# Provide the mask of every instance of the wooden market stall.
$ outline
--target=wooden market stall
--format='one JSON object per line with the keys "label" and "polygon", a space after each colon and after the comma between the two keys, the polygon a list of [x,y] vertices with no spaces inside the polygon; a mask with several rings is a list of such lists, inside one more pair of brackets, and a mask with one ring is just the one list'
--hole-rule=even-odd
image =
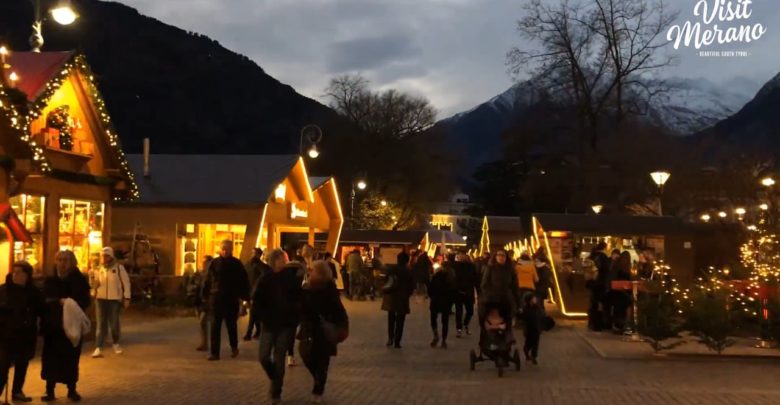
{"label": "wooden market stall", "polygon": [[647,249],[652,250],[657,260],[663,260],[670,268],[670,273],[683,285],[691,282],[695,275],[694,252],[694,234],[680,219],[673,217],[615,215],[549,214],[534,214],[531,218],[531,231],[524,240],[510,242],[506,247],[518,250],[526,249],[533,251],[542,248],[547,252],[552,264],[556,298],[560,311],[567,316],[586,316],[589,296],[581,266],[577,266],[599,242],[607,243],[607,255],[613,249],[628,250],[636,259],[638,250]]}
{"label": "wooden market stall", "polygon": [[[86,271],[98,265],[102,246],[110,237],[111,200],[136,198],[138,192],[103,101],[84,57],[72,52],[14,52],[6,59],[4,100],[0,109],[0,124],[4,154],[10,155],[14,166],[13,176],[15,183],[7,201],[31,235],[27,242],[17,240],[13,244],[13,259],[30,261],[37,278],[52,271],[56,251],[66,249],[74,251],[81,271]],[[6,80],[11,69],[17,80]]]}
{"label": "wooden market stall", "polygon": [[369,253],[380,256],[383,264],[388,265],[396,264],[396,256],[404,249],[408,250],[417,249],[427,250],[429,244],[428,231],[369,230],[344,230],[339,241],[338,253],[335,257],[343,263],[349,253],[356,249],[363,253]]}
{"label": "wooden market stall", "polygon": [[121,250],[127,250],[131,241],[136,240],[139,234],[145,235],[159,258],[159,274],[170,276],[179,276],[198,268],[205,255],[218,255],[220,242],[225,239],[234,240],[234,255],[246,263],[251,257],[253,248],[279,248],[286,234],[307,233],[309,242],[313,244],[315,232],[327,233],[327,250],[335,253],[343,220],[336,184],[334,178],[308,178],[303,159],[297,156],[227,155],[156,155],[129,155],[130,166],[139,179],[141,196],[138,201],[115,204],[112,245]]}
{"label": "wooden market stall", "polygon": [[478,254],[480,255],[485,252],[494,252],[496,249],[503,248],[509,243],[523,238],[523,225],[520,217],[496,216],[485,216],[482,225],[482,231]]}

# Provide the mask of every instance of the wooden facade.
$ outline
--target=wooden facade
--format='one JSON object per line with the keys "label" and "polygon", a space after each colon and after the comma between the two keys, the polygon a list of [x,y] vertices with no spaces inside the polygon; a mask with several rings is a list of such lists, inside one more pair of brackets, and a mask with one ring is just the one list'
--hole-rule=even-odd
{"label": "wooden facade", "polygon": [[13,167],[12,180],[0,183],[0,203],[8,202],[32,236],[29,243],[12,242],[8,248],[14,260],[26,260],[34,266],[36,276],[42,276],[52,271],[56,251],[66,248],[75,252],[82,272],[98,265],[102,246],[110,239],[111,200],[137,197],[137,190],[121,149],[118,138],[110,123],[110,118],[83,56],[69,52],[49,52],[41,53],[19,52],[11,54],[7,62],[20,79],[12,84],[5,80],[0,111],[0,155],[12,162],[8,167]]}

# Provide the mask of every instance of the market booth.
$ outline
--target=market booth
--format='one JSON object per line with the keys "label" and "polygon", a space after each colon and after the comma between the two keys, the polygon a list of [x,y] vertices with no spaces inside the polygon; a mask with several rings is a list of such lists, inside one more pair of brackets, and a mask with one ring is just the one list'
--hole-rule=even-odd
{"label": "market booth", "polygon": [[370,230],[344,230],[339,241],[338,253],[335,257],[343,264],[348,254],[356,249],[362,253],[370,253],[374,255],[379,255],[383,264],[388,265],[396,264],[397,256],[404,249],[408,251],[415,249],[420,249],[427,250],[429,243],[429,239],[428,232],[424,231]]}
{"label": "market booth", "polygon": [[534,230],[524,239],[511,242],[506,247],[515,250],[516,254],[523,250],[535,251],[543,247],[552,261],[555,288],[554,295],[560,310],[565,316],[586,316],[589,302],[589,292],[585,287],[584,275],[579,263],[588,256],[594,247],[602,241],[607,243],[607,255],[614,249],[626,250],[632,253],[635,260],[639,249],[650,249],[658,262],[662,260],[670,267],[670,274],[682,284],[690,283],[693,279],[695,272],[693,241],[694,236],[680,219],[672,217],[615,215],[541,214],[533,214],[529,229]]}
{"label": "market booth", "polygon": [[123,251],[130,249],[130,244],[143,234],[157,255],[159,274],[166,276],[179,276],[199,268],[205,255],[218,255],[221,241],[227,239],[234,241],[234,255],[246,263],[251,258],[253,248],[279,248],[286,234],[307,234],[309,242],[313,244],[315,232],[327,233],[326,247],[328,251],[335,253],[343,221],[335,180],[331,178],[309,178],[302,158],[296,156],[224,155],[156,155],[129,155],[130,166],[139,179],[140,199],[129,203],[118,203],[114,208],[112,246]]}
{"label": "market booth", "polygon": [[33,267],[37,278],[51,271],[56,252],[65,248],[75,253],[80,269],[86,271],[99,265],[100,249],[110,237],[111,200],[136,198],[138,192],[103,101],[93,80],[93,76],[83,56],[72,52],[14,52],[5,61],[16,75],[16,80],[4,80],[5,86],[1,95],[0,122],[4,159],[12,159],[13,175],[12,190],[3,194],[2,204],[7,202],[12,210],[11,221],[16,217],[29,232],[29,238],[3,239],[13,250],[11,254],[13,260],[27,260]]}

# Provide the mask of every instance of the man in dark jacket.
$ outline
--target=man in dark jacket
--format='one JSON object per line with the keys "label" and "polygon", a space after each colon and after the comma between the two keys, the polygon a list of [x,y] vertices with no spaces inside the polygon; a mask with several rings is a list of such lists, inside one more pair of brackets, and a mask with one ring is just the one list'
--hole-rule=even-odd
{"label": "man in dark jacket", "polygon": [[[269,266],[262,260],[263,252],[261,248],[255,248],[253,257],[246,266],[246,268],[250,289],[253,293],[256,285],[260,278],[271,271]],[[247,329],[244,339],[245,341],[249,341],[253,338],[258,338],[260,331],[260,322],[253,308],[250,306],[249,319]]]}
{"label": "man in dark jacket", "polygon": [[278,249],[268,253],[268,263],[271,268],[272,272],[261,278],[256,286],[253,299],[254,309],[261,322],[261,329],[259,351],[260,361],[263,368],[271,382],[270,396],[272,403],[280,403],[285,372],[285,356],[289,349],[293,346],[296,328],[300,320],[302,288],[302,280],[297,273],[296,266],[286,266],[285,253]]}
{"label": "man in dark jacket", "polygon": [[437,268],[431,280],[427,289],[428,296],[430,299],[430,317],[433,339],[431,342],[431,347],[436,347],[440,340],[438,330],[438,319],[441,318],[441,345],[443,349],[447,347],[446,341],[448,336],[449,318],[452,306],[456,296],[455,275],[450,266],[442,266]]}
{"label": "man in dark jacket", "polygon": [[233,242],[229,240],[224,240],[221,245],[220,256],[214,259],[209,267],[203,289],[204,301],[210,310],[212,317],[210,343],[211,354],[207,360],[212,361],[220,359],[221,332],[223,319],[228,332],[229,342],[232,350],[231,354],[234,358],[238,356],[237,320],[239,315],[240,301],[249,299],[249,285],[246,272],[243,265],[237,258],[233,257]]}
{"label": "man in dark jacket", "polygon": [[[455,276],[457,293],[455,297],[455,305],[456,311],[455,316],[456,330],[456,337],[460,338],[465,328],[466,335],[470,335],[469,324],[474,312],[475,294],[479,281],[477,277],[477,271],[474,265],[466,260],[466,256],[465,252],[460,251],[455,258],[453,265]],[[465,320],[464,317],[464,307],[465,309]]]}
{"label": "man in dark jacket", "polygon": [[408,262],[409,256],[405,254],[398,254],[398,262],[396,266],[388,266],[386,274],[388,282],[391,284],[389,289],[383,291],[383,300],[381,310],[388,312],[388,340],[386,345],[400,349],[403,333],[406,315],[410,313],[410,305],[409,301],[414,289],[414,284],[411,272],[408,268]]}
{"label": "man in dark jacket", "polygon": [[13,265],[12,272],[7,276],[5,285],[0,286],[0,393],[7,383],[9,370],[12,364],[15,370],[12,391],[12,398],[14,402],[30,402],[32,399],[23,393],[23,387],[29,362],[34,356],[38,329],[38,321],[43,312],[44,304],[42,294],[32,285],[32,268],[27,262],[19,262]]}

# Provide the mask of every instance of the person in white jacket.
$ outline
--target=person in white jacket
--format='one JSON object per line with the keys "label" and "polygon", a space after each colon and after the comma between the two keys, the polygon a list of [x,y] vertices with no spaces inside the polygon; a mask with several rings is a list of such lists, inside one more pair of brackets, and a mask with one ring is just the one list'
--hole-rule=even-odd
{"label": "person in white jacket", "polygon": [[102,265],[100,269],[91,271],[91,281],[96,300],[96,348],[92,355],[93,359],[103,357],[102,351],[110,325],[114,352],[122,355],[122,350],[119,344],[120,336],[120,309],[129,307],[131,295],[131,286],[128,274],[122,265],[117,262],[112,247],[103,247],[102,252]]}

